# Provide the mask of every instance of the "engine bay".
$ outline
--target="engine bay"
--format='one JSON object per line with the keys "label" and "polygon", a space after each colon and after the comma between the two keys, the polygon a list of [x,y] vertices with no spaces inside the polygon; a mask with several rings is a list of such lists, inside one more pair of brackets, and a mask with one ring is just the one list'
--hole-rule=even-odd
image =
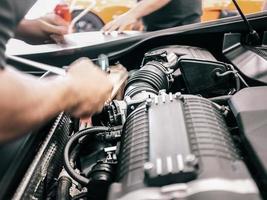
{"label": "engine bay", "polygon": [[[125,85],[122,89],[123,94],[121,98],[112,100],[105,105],[102,112],[92,117],[91,125],[81,126],[82,121],[71,117],[65,113],[61,113],[51,125],[46,127],[49,131],[34,159],[17,189],[13,199],[60,199],[135,200],[150,199],[157,200],[188,199],[193,200],[209,199],[254,200],[267,198],[267,175],[266,171],[267,163],[266,150],[267,88],[264,78],[265,74],[255,74],[249,78],[239,66],[242,61],[234,58],[243,57],[237,51],[238,46],[231,42],[227,44],[224,56],[218,57],[216,53],[203,47],[190,45],[195,41],[166,45],[162,40],[157,44],[146,46],[147,51],[138,53],[129,49],[130,55],[113,60],[113,63],[120,62],[129,70],[129,76]],[[267,67],[265,55],[257,54],[263,66]]]}

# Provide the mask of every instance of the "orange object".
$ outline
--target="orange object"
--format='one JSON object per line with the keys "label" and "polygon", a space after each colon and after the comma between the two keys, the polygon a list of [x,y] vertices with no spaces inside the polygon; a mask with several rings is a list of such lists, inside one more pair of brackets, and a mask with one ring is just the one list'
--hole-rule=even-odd
{"label": "orange object", "polygon": [[[137,1],[135,0],[96,0],[96,5],[90,12],[96,16],[105,24],[109,22],[115,18],[115,17],[120,15],[126,12],[130,9],[136,5]],[[202,22],[213,20],[217,20],[219,18],[222,11],[234,11],[235,8],[231,0],[203,0],[203,11]],[[265,0],[237,0],[242,10],[246,14],[248,14],[261,11],[264,1]],[[88,0],[77,0],[75,6],[75,10],[79,10],[81,11],[87,7],[90,1]],[[65,0],[65,2],[70,4],[73,0]]]}
{"label": "orange object", "polygon": [[59,5],[58,3],[54,9],[54,13],[59,16],[63,18],[65,21],[70,22],[71,22],[72,17],[71,14],[68,4],[64,3],[60,3]]}
{"label": "orange object", "polygon": [[[202,21],[205,21],[216,20],[219,18],[222,11],[231,12],[235,11],[236,9],[232,1],[228,0],[203,0],[203,10]],[[249,14],[259,12],[262,10],[264,2],[264,0],[237,0],[237,2],[244,13],[245,14]]]}

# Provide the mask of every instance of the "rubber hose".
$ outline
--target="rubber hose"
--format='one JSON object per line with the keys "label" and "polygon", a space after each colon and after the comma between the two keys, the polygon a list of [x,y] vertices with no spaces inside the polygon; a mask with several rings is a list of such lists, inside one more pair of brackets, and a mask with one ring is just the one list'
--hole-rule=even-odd
{"label": "rubber hose", "polygon": [[71,198],[69,191],[72,185],[72,183],[71,179],[65,176],[62,176],[58,181],[57,196],[56,200],[70,200]]}
{"label": "rubber hose", "polygon": [[65,169],[74,180],[83,185],[87,185],[89,183],[89,179],[77,173],[72,167],[70,163],[70,154],[72,150],[74,147],[75,143],[77,143],[79,139],[80,138],[87,135],[91,134],[95,134],[94,135],[100,132],[105,132],[111,130],[107,127],[91,127],[78,132],[71,137],[67,143],[64,150],[64,165]]}

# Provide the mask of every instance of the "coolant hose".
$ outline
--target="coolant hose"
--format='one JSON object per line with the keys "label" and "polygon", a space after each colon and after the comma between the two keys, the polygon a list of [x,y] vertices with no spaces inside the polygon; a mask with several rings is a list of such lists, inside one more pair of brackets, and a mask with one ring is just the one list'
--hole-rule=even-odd
{"label": "coolant hose", "polygon": [[72,183],[71,179],[65,176],[63,176],[59,178],[58,183],[57,194],[57,198],[55,199],[60,200],[69,200],[71,199],[69,191],[72,185]]}
{"label": "coolant hose", "polygon": [[73,135],[67,143],[64,150],[64,165],[65,169],[74,180],[83,185],[87,185],[89,183],[89,179],[83,176],[82,176],[75,171],[71,165],[70,160],[70,156],[71,152],[80,138],[87,135],[92,135],[90,134],[96,135],[97,133],[109,131],[111,130],[107,127],[91,127],[80,131]]}

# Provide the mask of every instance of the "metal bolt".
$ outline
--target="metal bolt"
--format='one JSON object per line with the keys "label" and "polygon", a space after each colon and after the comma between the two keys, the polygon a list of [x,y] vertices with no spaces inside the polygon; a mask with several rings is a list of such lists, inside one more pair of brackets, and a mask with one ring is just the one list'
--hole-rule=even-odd
{"label": "metal bolt", "polygon": [[196,166],[198,164],[198,160],[196,156],[192,154],[190,154],[186,156],[185,160],[187,165],[192,166]]}
{"label": "metal bolt", "polygon": [[159,101],[158,96],[155,96],[154,101],[155,101],[155,105],[158,105]]}
{"label": "metal bolt", "polygon": [[171,103],[173,101],[173,97],[172,93],[169,93],[169,98]]}
{"label": "metal bolt", "polygon": [[166,102],[166,93],[162,93],[164,94],[161,94],[163,104],[164,103]]}
{"label": "metal bolt", "polygon": [[150,107],[151,107],[152,103],[152,99],[148,98],[146,101],[145,107],[146,105],[146,110],[147,112]]}
{"label": "metal bolt", "polygon": [[163,89],[159,91],[160,96],[161,95],[166,94],[166,89]]}
{"label": "metal bolt", "polygon": [[174,97],[176,98],[174,99],[180,99],[183,103],[184,101],[184,97],[180,92],[176,92],[178,93],[175,93]]}
{"label": "metal bolt", "polygon": [[182,96],[180,92],[176,92],[178,93],[174,93],[176,94],[174,95],[175,99],[177,99],[181,97]]}
{"label": "metal bolt", "polygon": [[153,169],[154,166],[153,163],[149,162],[146,162],[144,165],[144,170],[147,172]]}
{"label": "metal bolt", "polygon": [[152,100],[153,99],[149,98],[146,100],[146,104],[149,106],[153,105],[152,104]]}

